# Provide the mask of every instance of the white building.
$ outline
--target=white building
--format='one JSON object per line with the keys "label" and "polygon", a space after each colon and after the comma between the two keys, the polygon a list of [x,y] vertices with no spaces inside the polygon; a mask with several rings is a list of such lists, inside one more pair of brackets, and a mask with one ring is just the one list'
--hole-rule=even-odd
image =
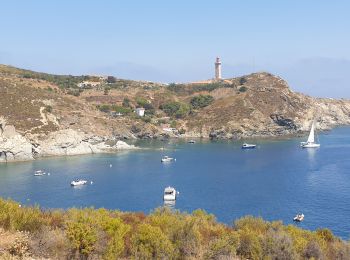
{"label": "white building", "polygon": [[136,114],[141,117],[143,117],[145,112],[145,109],[143,108],[136,108]]}
{"label": "white building", "polygon": [[101,84],[100,82],[90,81],[84,81],[79,83],[76,85],[80,88],[86,88],[90,87],[92,88],[97,87]]}

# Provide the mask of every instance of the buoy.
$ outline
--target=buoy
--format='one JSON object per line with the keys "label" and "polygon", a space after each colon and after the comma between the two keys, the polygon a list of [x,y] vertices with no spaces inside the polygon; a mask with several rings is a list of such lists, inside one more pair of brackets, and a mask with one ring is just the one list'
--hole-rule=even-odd
{"label": "buoy", "polygon": [[173,160],[176,161],[176,158]]}
{"label": "buoy", "polygon": [[50,176],[50,173],[49,173],[46,175]]}
{"label": "buoy", "polygon": [[112,165],[112,164],[109,165],[111,169]]}
{"label": "buoy", "polygon": [[89,183],[93,184],[93,181],[92,181]]}

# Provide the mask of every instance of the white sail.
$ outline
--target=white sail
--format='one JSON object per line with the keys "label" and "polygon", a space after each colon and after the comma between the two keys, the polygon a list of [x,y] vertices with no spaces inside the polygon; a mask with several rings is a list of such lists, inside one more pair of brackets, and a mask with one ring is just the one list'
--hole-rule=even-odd
{"label": "white sail", "polygon": [[307,141],[309,143],[313,143],[315,142],[314,138],[315,140],[314,135],[314,123],[313,121],[312,125]]}

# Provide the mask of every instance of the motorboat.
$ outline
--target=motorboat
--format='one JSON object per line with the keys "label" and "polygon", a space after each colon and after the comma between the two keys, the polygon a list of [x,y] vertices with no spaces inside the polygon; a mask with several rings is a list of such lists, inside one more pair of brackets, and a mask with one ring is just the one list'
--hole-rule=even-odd
{"label": "motorboat", "polygon": [[293,219],[294,221],[299,222],[303,221],[304,219],[304,214],[297,214]]}
{"label": "motorboat", "polygon": [[242,148],[243,149],[252,149],[256,148],[256,145],[254,144],[243,143]]}
{"label": "motorboat", "polygon": [[71,186],[75,186],[86,185],[88,182],[87,181],[82,179],[77,179],[79,180],[75,180],[71,182]]}
{"label": "motorboat", "polygon": [[176,195],[180,193],[176,191],[175,188],[169,186],[164,189],[164,191],[163,200],[166,201],[175,201],[176,199]]}
{"label": "motorboat", "polygon": [[306,142],[301,142],[300,144],[302,148],[316,148],[320,147],[320,144],[315,142],[315,122],[312,123],[312,124],[308,138]]}
{"label": "motorboat", "polygon": [[161,162],[169,162],[176,161],[176,159],[168,156],[164,156],[161,160]]}
{"label": "motorboat", "polygon": [[34,172],[34,176],[42,176],[47,174],[45,172],[41,170],[38,170]]}
{"label": "motorboat", "polygon": [[195,143],[195,140],[189,140],[188,143],[193,144]]}

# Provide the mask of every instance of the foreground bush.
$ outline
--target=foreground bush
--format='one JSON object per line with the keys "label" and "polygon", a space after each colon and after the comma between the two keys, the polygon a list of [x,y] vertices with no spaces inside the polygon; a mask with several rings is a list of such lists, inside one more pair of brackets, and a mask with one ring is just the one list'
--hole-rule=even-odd
{"label": "foreground bush", "polygon": [[304,230],[292,225],[285,226],[279,221],[271,222],[265,221],[261,218],[247,216],[237,220],[230,226],[217,222],[214,216],[202,210],[196,210],[191,214],[172,211],[166,208],[159,208],[147,216],[142,213],[132,213],[100,209],[87,208],[83,209],[71,209],[67,211],[43,211],[38,207],[24,207],[13,201],[0,199],[0,259],[13,259],[10,257],[23,257],[61,259],[208,259],[342,259],[350,259],[350,248],[349,243],[334,236],[330,230],[324,229],[313,231]]}

